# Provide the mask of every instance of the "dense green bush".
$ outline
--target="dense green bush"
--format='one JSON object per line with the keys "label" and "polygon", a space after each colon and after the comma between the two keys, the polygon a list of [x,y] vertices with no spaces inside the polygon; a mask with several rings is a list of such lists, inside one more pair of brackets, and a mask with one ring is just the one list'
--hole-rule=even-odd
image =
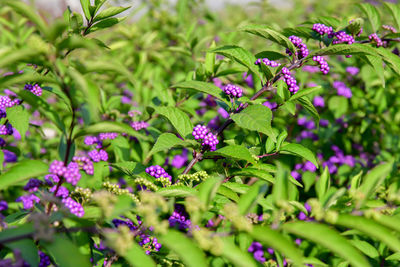
{"label": "dense green bush", "polygon": [[305,266],[398,266],[400,259],[399,171],[400,142],[399,53],[400,5],[383,2],[375,5],[350,1],[295,1],[287,8],[257,3],[249,5],[248,9],[231,6],[212,13],[202,1],[180,0],[174,6],[163,1],[145,1],[138,7],[118,7],[105,0],[81,0],[84,16],[67,9],[62,18],[49,19],[21,1],[3,0],[0,4],[0,130],[1,162],[0,189],[0,266]]}

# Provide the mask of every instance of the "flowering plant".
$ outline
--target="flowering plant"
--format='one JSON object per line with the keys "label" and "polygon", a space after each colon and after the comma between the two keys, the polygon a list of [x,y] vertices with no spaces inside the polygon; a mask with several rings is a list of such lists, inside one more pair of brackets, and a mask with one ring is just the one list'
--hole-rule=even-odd
{"label": "flowering plant", "polygon": [[[399,176],[399,133],[400,103],[396,90],[400,73],[399,49],[400,5],[385,3],[378,7],[367,3],[358,4],[357,9],[346,1],[333,1],[325,6],[315,3],[312,15],[296,0],[292,11],[266,15],[259,10],[275,10],[263,3],[249,20],[247,10],[227,10],[217,15],[195,0],[181,0],[170,6],[162,1],[148,1],[146,14],[132,22],[121,16],[133,11],[128,7],[113,6],[106,0],[81,0],[82,15],[67,8],[61,19],[47,19],[22,1],[4,0],[0,3],[0,88],[0,164],[0,266],[361,266],[397,266],[400,259]],[[340,6],[346,10],[337,17],[322,16]],[[177,14],[168,14],[174,7]]]}

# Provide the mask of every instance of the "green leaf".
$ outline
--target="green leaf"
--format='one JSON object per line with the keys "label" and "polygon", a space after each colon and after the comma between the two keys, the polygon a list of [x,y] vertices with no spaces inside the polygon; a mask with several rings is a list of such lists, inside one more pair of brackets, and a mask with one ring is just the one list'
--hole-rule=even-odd
{"label": "green leaf", "polygon": [[233,172],[230,174],[237,176],[243,176],[252,177],[256,177],[269,182],[273,184],[275,181],[275,180],[272,175],[268,172],[267,171],[254,168],[252,168],[246,167],[248,168],[243,168],[238,171]]}
{"label": "green leaf", "polygon": [[142,247],[137,244],[136,242],[132,242],[132,244],[130,248],[129,248],[124,256],[124,258],[128,261],[131,266],[139,267],[146,266],[152,267],[156,267],[156,263],[152,260],[151,256],[146,255]]}
{"label": "green leaf", "polygon": [[159,238],[161,242],[160,243],[164,245],[176,253],[186,266],[191,267],[207,267],[208,265],[205,255],[199,247],[183,234],[175,230],[169,230],[167,233]]}
{"label": "green leaf", "polygon": [[385,2],[383,2],[383,4],[389,11],[392,15],[393,18],[396,23],[397,30],[398,29],[400,29],[400,8],[397,4]]}
{"label": "green leaf", "polygon": [[180,135],[182,138],[186,138],[191,135],[193,129],[193,125],[190,119],[186,113],[179,109],[175,107],[155,107],[155,112],[167,118],[177,131]]}
{"label": "green leaf", "polygon": [[31,6],[29,6],[23,2],[11,0],[3,0],[3,4],[10,7],[16,11],[18,13],[27,18],[35,24],[41,33],[46,34],[48,28],[45,22],[39,15],[35,13]]}
{"label": "green leaf", "polygon": [[296,49],[292,42],[285,36],[267,26],[263,25],[247,25],[239,28],[240,31],[244,31],[253,34],[257,35],[264,38],[272,41],[278,44],[283,46],[293,52],[297,50]]}
{"label": "green leaf", "polygon": [[174,85],[171,87],[176,88],[185,88],[198,91],[201,92],[211,95],[224,102],[228,105],[230,105],[230,103],[225,97],[225,95],[223,91],[218,87],[212,84],[207,82],[197,81],[186,81]]}
{"label": "green leaf", "polygon": [[39,55],[40,57],[40,53],[36,50],[30,47],[31,48],[24,48],[12,50],[7,53],[2,54],[0,58],[0,68],[3,68],[11,66],[16,65],[21,62],[28,63],[32,62],[34,58],[38,58]]}
{"label": "green leaf", "polygon": [[371,258],[375,258],[379,257],[379,253],[374,246],[373,246],[369,243],[365,241],[359,240],[350,240],[350,244],[351,242],[353,246],[357,248],[366,255]]}
{"label": "green leaf", "polygon": [[263,105],[259,104],[254,104],[256,105],[251,105],[239,113],[233,114],[231,118],[238,126],[252,131],[256,131],[261,132],[265,134],[269,137],[276,143],[276,135],[271,127],[272,114],[271,110],[267,107]]}
{"label": "green leaf", "polygon": [[256,60],[255,56],[247,50],[241,47],[233,45],[227,45],[212,50],[209,52],[213,52],[227,57],[233,60],[246,67],[255,74],[258,74],[258,67],[254,64]]}
{"label": "green leaf", "polygon": [[365,55],[367,56],[363,57],[368,64],[372,67],[379,78],[380,78],[383,88],[385,88],[385,82],[384,71],[383,62],[381,58],[382,57],[377,56]]}
{"label": "green leaf", "polygon": [[110,7],[102,11],[98,14],[96,16],[93,21],[94,22],[95,22],[111,17],[119,14],[130,8],[131,7]]}
{"label": "green leaf", "polygon": [[397,216],[391,216],[382,214],[378,214],[380,215],[378,216],[373,217],[374,220],[381,224],[398,232],[400,232],[400,218]]}
{"label": "green leaf", "polygon": [[268,50],[264,51],[263,51],[256,54],[255,56],[257,59],[260,58],[267,58],[271,60],[277,60],[282,58],[286,58],[287,56],[287,55],[278,51]]}
{"label": "green leaf", "polygon": [[305,88],[301,90],[299,90],[296,94],[292,95],[289,99],[289,101],[292,101],[304,96],[311,94],[323,88],[320,86],[314,86],[316,87],[311,87]]}
{"label": "green leaf", "polygon": [[88,21],[89,21],[91,17],[89,8],[90,4],[90,0],[80,0],[81,6],[85,16]]}
{"label": "green leaf", "polygon": [[252,185],[250,189],[244,194],[239,198],[238,205],[239,211],[241,215],[245,215],[250,212],[253,207],[255,206],[259,199],[263,197],[263,195],[267,192],[268,186],[264,182],[260,181]]}
{"label": "green leaf", "polygon": [[25,160],[16,164],[10,168],[7,172],[3,173],[0,177],[0,190],[4,190],[10,186],[17,184],[30,178],[39,176],[44,175],[48,173],[48,165],[42,161],[38,160]]}
{"label": "green leaf", "polygon": [[105,132],[110,132],[125,133],[132,136],[136,137],[141,140],[149,140],[149,137],[146,136],[141,134],[128,125],[124,123],[108,121],[104,121],[92,125],[86,126],[82,129],[75,133],[74,138],[75,139],[79,137],[88,135],[92,135]]}
{"label": "green leaf", "polygon": [[173,185],[171,186],[157,190],[157,193],[165,197],[183,197],[192,196],[196,194],[196,190],[192,188],[184,186],[181,186]]}
{"label": "green leaf", "polygon": [[174,134],[170,133],[162,133],[158,138],[156,142],[151,150],[148,154],[148,157],[158,152],[168,150],[176,146],[184,146],[186,145],[185,141],[184,141],[179,138]]}
{"label": "green leaf", "polygon": [[285,154],[289,154],[298,156],[302,157],[307,160],[311,162],[318,168],[318,163],[316,158],[313,152],[307,148],[300,144],[290,143],[285,143],[282,147],[280,151],[280,153]]}
{"label": "green leaf", "polygon": [[287,131],[285,130],[283,130],[279,135],[277,139],[276,147],[276,151],[279,151],[281,147],[281,146],[285,140],[288,135]]}
{"label": "green leaf", "polygon": [[246,161],[254,164],[255,162],[251,154],[247,148],[243,146],[239,145],[229,145],[212,152],[208,152],[205,156],[211,156],[215,155],[220,156],[231,158],[239,160],[244,160]]}
{"label": "green leaf", "polygon": [[364,178],[362,183],[358,189],[363,195],[363,199],[361,202],[361,206],[368,199],[372,196],[372,195],[378,188],[383,182],[389,174],[392,169],[393,163],[392,161],[387,163],[381,164],[375,167],[366,174]]}
{"label": "green leaf", "polygon": [[317,126],[319,123],[320,118],[318,112],[315,108],[311,101],[306,97],[301,97],[297,99],[296,98],[296,103],[297,102],[302,105],[303,109],[304,107],[306,111],[317,121]]}
{"label": "green leaf", "polygon": [[288,171],[281,166],[283,165],[278,162],[277,161],[277,165],[278,169],[276,175],[276,181],[273,187],[272,192],[272,197],[276,205],[279,201],[284,200],[288,200],[288,190],[289,186],[288,181]]}
{"label": "green leaf", "polygon": [[250,234],[254,239],[264,244],[268,247],[272,247],[274,249],[278,251],[286,257],[290,259],[297,265],[301,265],[303,260],[303,256],[301,251],[295,246],[293,241],[287,239],[288,238],[277,231],[271,229],[267,226],[254,226]]}
{"label": "green leaf", "polygon": [[334,113],[335,118],[339,118],[345,114],[347,113],[349,104],[348,102],[349,102],[347,98],[342,96],[333,96],[329,99],[328,104],[328,106],[330,110]]}
{"label": "green leaf", "polygon": [[[52,243],[40,241],[40,243],[49,253],[55,261],[56,264],[61,267],[75,266],[90,267],[91,265],[90,260],[88,255],[83,255],[78,247],[64,234],[56,234]],[[68,253],[65,252],[68,251]]]}
{"label": "green leaf", "polygon": [[395,253],[385,258],[385,260],[394,261],[400,261],[400,252],[396,252],[398,253]]}
{"label": "green leaf", "polygon": [[201,201],[205,204],[205,207],[209,207],[208,206],[212,201],[214,197],[218,190],[218,189],[222,182],[222,178],[217,176],[213,176],[203,181],[196,187],[198,191],[198,196]]}
{"label": "green leaf", "polygon": [[318,223],[297,221],[297,222],[286,223],[282,227],[283,230],[301,237],[312,241],[322,246],[328,248],[332,252],[342,257],[350,262],[353,266],[358,267],[362,267],[369,266],[368,262],[358,250],[353,247],[347,239],[342,236],[336,231],[327,226]]}
{"label": "green leaf", "polygon": [[5,244],[5,246],[13,250],[19,250],[21,253],[21,257],[28,263],[32,266],[38,266],[39,262],[39,258],[38,251],[37,247],[33,240],[29,239],[24,239],[22,240],[21,240]]}
{"label": "green leaf", "polygon": [[8,87],[17,84],[35,83],[57,83],[57,81],[49,76],[49,75],[45,76],[39,75],[35,73],[25,73],[19,74],[18,72],[18,74],[6,76],[0,78],[0,86],[3,87]]}
{"label": "green leaf", "polygon": [[335,224],[354,229],[364,233],[368,236],[376,239],[386,244],[389,248],[395,252],[400,252],[400,240],[395,236],[391,230],[372,220],[363,217],[350,215],[346,214],[340,214]]}
{"label": "green leaf", "polygon": [[125,19],[126,19],[126,17],[122,17],[120,18],[108,18],[100,21],[93,25],[88,31],[88,33],[90,33],[107,28],[111,27],[117,24]]}
{"label": "green leaf", "polygon": [[325,195],[328,191],[330,187],[330,175],[328,167],[326,166],[322,174],[316,183],[315,188],[318,198],[321,202],[324,199]]}
{"label": "green leaf", "polygon": [[65,132],[65,126],[58,114],[53,108],[53,107],[46,102],[46,101],[39,97],[25,90],[21,90],[23,91],[18,92],[18,94],[21,98],[32,106],[33,106],[46,118],[53,122],[55,126],[57,126],[60,131]]}
{"label": "green leaf", "polygon": [[7,111],[7,118],[13,127],[20,133],[22,141],[24,139],[29,126],[29,122],[30,114],[23,106],[19,105],[11,108],[7,108],[6,113]]}
{"label": "green leaf", "polygon": [[254,267],[258,266],[251,255],[237,247],[231,238],[223,238],[223,249],[222,256],[223,256],[236,266],[245,267],[250,267],[254,266]]}
{"label": "green leaf", "polygon": [[398,75],[400,75],[400,58],[396,55],[386,49],[382,47],[375,49],[378,54],[380,55],[387,65],[388,66]]}
{"label": "green leaf", "polygon": [[360,4],[357,4],[357,5],[363,12],[368,18],[372,26],[373,32],[377,32],[379,29],[381,25],[381,22],[380,15],[376,7],[368,3],[364,3]]}
{"label": "green leaf", "polygon": [[72,68],[68,68],[67,72],[71,77],[74,81],[78,88],[82,90],[86,100],[90,108],[90,114],[92,115],[91,120],[92,121],[97,121],[99,117],[99,112],[102,110],[100,98],[100,90],[98,86],[91,80],[87,77],[84,77],[81,73],[76,70]]}
{"label": "green leaf", "polygon": [[[103,61],[105,60],[98,59],[100,60],[92,61],[86,61],[85,69],[86,71],[87,72],[104,73],[108,74],[111,72],[117,73],[121,75],[127,79],[131,84],[135,84],[132,73],[120,62],[115,60]],[[84,38],[85,41],[88,38]]]}

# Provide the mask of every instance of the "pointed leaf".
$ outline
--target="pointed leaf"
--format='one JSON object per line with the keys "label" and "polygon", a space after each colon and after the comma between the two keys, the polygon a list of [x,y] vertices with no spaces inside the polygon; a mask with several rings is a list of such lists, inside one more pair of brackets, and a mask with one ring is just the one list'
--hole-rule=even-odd
{"label": "pointed leaf", "polygon": [[235,159],[240,160],[244,160],[246,161],[254,164],[255,162],[251,154],[247,148],[243,146],[239,145],[229,145],[212,152],[208,152],[205,156],[210,156],[217,155]]}
{"label": "pointed leaf", "polygon": [[95,22],[111,17],[119,14],[130,8],[131,7],[110,7],[102,11],[98,14],[96,16],[93,21],[94,22]]}
{"label": "pointed leaf", "polygon": [[300,144],[288,143],[287,143],[283,145],[280,151],[280,153],[287,154],[296,155],[302,157],[307,160],[311,162],[318,168],[318,163],[316,158],[313,152],[307,148]]}
{"label": "pointed leaf", "polygon": [[201,92],[211,95],[224,102],[228,105],[230,105],[230,102],[226,99],[225,94],[220,88],[212,84],[207,82],[197,81],[186,81],[174,85],[171,87],[176,88],[185,88],[198,91]]}
{"label": "pointed leaf", "polygon": [[179,109],[175,107],[155,107],[155,112],[167,118],[177,131],[179,133],[182,138],[186,138],[187,136],[191,135],[193,129],[193,125],[190,119],[186,113]]}
{"label": "pointed leaf", "polygon": [[265,134],[269,137],[276,143],[276,134],[272,130],[271,126],[272,114],[271,110],[267,107],[263,105],[259,104],[254,104],[256,105],[251,105],[242,111],[231,116],[232,120],[240,127],[253,131],[261,132]]}
{"label": "pointed leaf", "polygon": [[48,165],[40,160],[26,160],[18,163],[13,166],[6,172],[0,175],[0,190],[4,190],[10,186],[17,184],[30,178],[40,176],[48,173]]}
{"label": "pointed leaf", "polygon": [[286,231],[296,235],[314,242],[322,246],[327,248],[334,253],[335,253],[347,260],[354,266],[357,267],[369,266],[368,262],[358,250],[352,246],[348,240],[342,236],[336,231],[325,225],[320,224],[318,223],[297,221],[299,222],[295,222],[287,223],[281,227]]}

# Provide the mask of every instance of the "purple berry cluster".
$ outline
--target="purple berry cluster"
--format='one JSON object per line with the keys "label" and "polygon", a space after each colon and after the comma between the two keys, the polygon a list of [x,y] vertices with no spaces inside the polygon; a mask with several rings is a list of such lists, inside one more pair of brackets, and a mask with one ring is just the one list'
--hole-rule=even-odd
{"label": "purple berry cluster", "polygon": [[243,93],[243,89],[235,85],[229,84],[227,84],[227,85],[223,87],[223,91],[229,96],[235,97],[239,98],[242,97]]}
{"label": "purple berry cluster", "polygon": [[281,71],[282,71],[283,75],[283,79],[286,84],[287,84],[288,88],[289,91],[294,94],[299,90],[296,79],[292,76],[288,68],[284,67],[283,67]]}
{"label": "purple berry cluster", "polygon": [[118,135],[118,133],[113,132],[109,132],[107,133],[101,133],[97,136],[86,136],[84,140],[84,144],[87,145],[92,145],[96,144],[96,148],[100,148],[103,146],[102,141],[105,140],[111,140],[115,139]]}
{"label": "purple berry cluster", "polygon": [[300,171],[305,172],[307,171],[314,172],[318,169],[317,168],[312,162],[308,161],[304,163],[302,163],[296,164],[294,169],[291,173],[292,177],[297,180],[299,180],[300,179],[302,175],[298,172]]}
{"label": "purple berry cluster", "polygon": [[150,175],[156,178],[162,178],[160,177],[168,178],[171,182],[172,180],[172,176],[167,173],[161,166],[157,165],[154,165],[149,167],[144,171]]}
{"label": "purple berry cluster", "polygon": [[67,182],[70,183],[75,186],[79,181],[81,177],[79,164],[75,162],[70,162],[66,167],[62,161],[54,160],[51,164],[49,168],[49,172],[52,174],[58,175],[60,177],[64,177]]}
{"label": "purple berry cluster", "polygon": [[323,97],[321,96],[315,96],[313,100],[313,105],[316,107],[321,107],[321,108],[325,107],[325,102]]}
{"label": "purple berry cluster", "polygon": [[116,138],[117,136],[118,138],[118,133],[112,132],[109,132],[105,133],[99,133],[98,139],[101,140],[108,140],[106,139],[112,140]]}
{"label": "purple berry cluster", "polygon": [[350,74],[352,76],[354,76],[358,74],[360,70],[359,68],[352,66],[350,66],[346,68],[346,72]]}
{"label": "purple berry cluster", "polygon": [[377,47],[379,47],[383,46],[383,42],[376,33],[374,33],[368,36],[369,40],[375,42]]}
{"label": "purple berry cluster", "polygon": [[334,81],[333,83],[333,87],[337,90],[337,94],[343,96],[347,98],[351,98],[352,97],[352,93],[351,89],[346,86],[344,82],[338,81]]}
{"label": "purple berry cluster", "polygon": [[[305,213],[301,211],[298,216],[298,219],[304,221],[312,221],[314,220],[313,217],[306,216],[308,215],[306,214]],[[311,212],[311,206],[307,203],[305,203],[304,206],[308,214],[312,213]]]}
{"label": "purple berry cluster", "polygon": [[68,208],[71,213],[76,215],[78,217],[83,217],[84,215],[84,210],[82,205],[74,200],[70,197],[67,197],[62,199],[62,203]]}
{"label": "purple berry cluster", "polygon": [[113,219],[112,222],[116,228],[120,225],[124,225],[128,227],[135,235],[138,240],[137,240],[139,245],[142,246],[145,251],[146,254],[149,255],[153,252],[157,252],[161,249],[162,245],[159,243],[157,238],[150,235],[154,228],[150,227],[147,228],[143,226],[143,222],[139,216],[137,216],[138,227],[132,221],[128,219],[124,220],[120,219]]}
{"label": "purple berry cluster", "polygon": [[13,100],[8,96],[0,96],[0,109],[3,111],[5,111],[5,108],[9,108],[15,106],[13,105],[17,105],[21,102],[20,101],[19,99],[15,99]]}
{"label": "purple berry cluster", "polygon": [[320,70],[324,75],[328,74],[330,69],[328,64],[324,58],[325,57],[319,56],[315,56],[311,59],[319,64],[320,68]]}
{"label": "purple berry cluster", "polygon": [[42,94],[42,88],[37,84],[34,85],[30,84],[26,84],[24,87],[24,89],[29,91],[33,93],[33,94],[37,96],[41,96]]}
{"label": "purple berry cluster", "polygon": [[0,125],[0,135],[12,135],[14,131],[13,132],[13,128],[11,124],[9,123],[5,124],[7,125]]}
{"label": "purple berry cluster", "polygon": [[51,261],[49,257],[50,256],[48,256],[44,253],[41,251],[39,251],[40,262],[39,263],[38,267],[46,267],[51,265]]}
{"label": "purple berry cluster", "polygon": [[148,127],[149,127],[149,123],[148,123],[144,121],[134,121],[130,123],[130,125],[134,130],[138,131],[142,129],[144,129]]}
{"label": "purple berry cluster", "polygon": [[18,197],[16,201],[18,202],[22,202],[23,206],[23,208],[27,210],[33,208],[33,205],[40,202],[40,198],[37,196],[33,194],[28,194],[30,195],[26,195]]}
{"label": "purple berry cluster", "polygon": [[[296,56],[298,56],[298,58],[303,58],[309,55],[309,51],[306,44],[305,43],[304,44],[302,39],[294,35],[293,35],[289,37],[289,40],[293,43],[295,47],[299,49],[300,50],[296,51]],[[291,55],[293,54],[287,49],[286,53],[287,52],[290,56]]]}
{"label": "purple berry cluster", "polygon": [[281,64],[275,61],[271,60],[270,60],[267,58],[258,58],[255,63],[255,65],[260,65],[261,63],[261,62],[268,66],[273,67],[277,67],[281,65]]}
{"label": "purple berry cluster", "polygon": [[182,205],[176,205],[175,208],[175,210],[169,218],[168,220],[171,228],[176,228],[180,230],[186,230],[191,228],[191,222],[189,218],[188,220],[188,215]]}
{"label": "purple berry cluster", "polygon": [[38,191],[38,189],[43,183],[42,181],[38,179],[32,178],[27,183],[23,188],[24,190],[29,192],[32,193]]}
{"label": "purple berry cluster", "polygon": [[216,146],[219,142],[217,138],[217,136],[210,132],[206,126],[198,125],[196,125],[193,130],[192,134],[196,140],[200,141],[202,142],[202,146],[211,151],[212,151],[216,150]]}
{"label": "purple berry cluster", "polygon": [[341,31],[334,33],[334,35],[335,39],[332,42],[332,44],[339,44],[346,43],[350,45],[354,43],[355,41],[353,37],[353,36],[350,35],[343,31]]}
{"label": "purple berry cluster", "polygon": [[382,28],[388,31],[391,31],[393,33],[397,33],[397,31],[393,26],[387,25],[382,25]]}
{"label": "purple berry cluster", "polygon": [[90,157],[93,162],[107,161],[108,159],[108,154],[105,150],[101,149],[99,150],[93,150],[89,152],[88,151],[88,156]]}
{"label": "purple berry cluster", "polygon": [[316,127],[315,122],[312,120],[311,119],[309,120],[305,117],[301,117],[299,118],[298,118],[297,122],[299,126],[302,126],[309,130],[315,129]]}
{"label": "purple berry cluster", "polygon": [[85,157],[80,157],[74,156],[73,159],[73,161],[77,163],[81,169],[85,171],[85,173],[90,174],[88,175],[93,175],[94,173],[94,168],[93,163],[89,158]]}
{"label": "purple berry cluster", "polygon": [[[68,197],[69,193],[69,191],[66,187],[62,186],[61,185],[58,189],[56,196],[56,197],[60,197],[64,198]],[[57,185],[54,185],[53,187],[48,190],[53,193],[54,192],[57,190]]]}
{"label": "purple berry cluster", "polygon": [[261,263],[262,263],[266,262],[266,258],[264,256],[264,249],[261,243],[257,242],[252,242],[252,243],[248,249],[248,252],[253,253],[253,255],[254,259]]}
{"label": "purple berry cluster", "polygon": [[320,23],[317,23],[313,25],[312,30],[319,34],[319,35],[323,36],[324,34],[328,34],[330,37],[333,33],[333,28]]}
{"label": "purple berry cluster", "polygon": [[[354,167],[356,162],[355,158],[351,155],[344,155],[344,153],[340,148],[335,145],[332,145],[331,148],[332,150],[335,154],[328,159],[327,161],[323,162],[322,166],[325,168],[325,166],[327,166],[331,174],[337,172],[338,166],[345,165],[347,165],[351,167]],[[321,155],[317,155],[321,158],[323,156]]]}

